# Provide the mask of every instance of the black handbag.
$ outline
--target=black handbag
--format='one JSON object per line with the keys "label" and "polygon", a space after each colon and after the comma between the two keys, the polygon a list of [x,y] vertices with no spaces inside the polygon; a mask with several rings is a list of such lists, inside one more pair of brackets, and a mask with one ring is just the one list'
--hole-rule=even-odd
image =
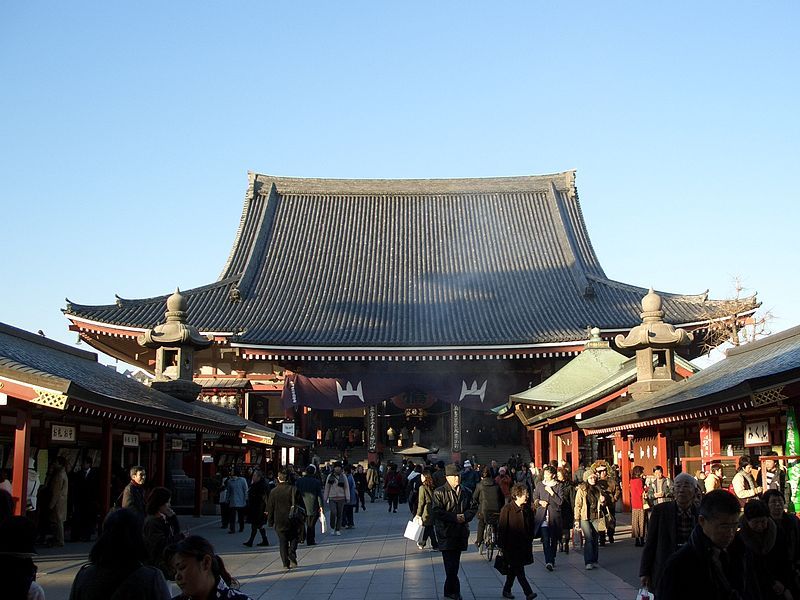
{"label": "black handbag", "polygon": [[298,505],[295,501],[296,487],[292,485],[292,503],[289,512],[288,517],[291,522],[296,525],[305,525],[306,513],[305,507],[302,505]]}
{"label": "black handbag", "polygon": [[498,552],[495,558],[493,567],[502,575],[507,575],[509,571],[509,567],[507,562],[502,552]]}

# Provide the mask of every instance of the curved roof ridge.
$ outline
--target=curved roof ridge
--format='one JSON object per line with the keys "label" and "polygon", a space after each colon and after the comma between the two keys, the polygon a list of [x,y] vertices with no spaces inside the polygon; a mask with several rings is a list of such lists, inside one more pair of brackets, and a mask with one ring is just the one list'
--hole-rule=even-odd
{"label": "curved roof ridge", "polygon": [[287,177],[253,173],[248,174],[252,178],[253,194],[266,193],[261,190],[274,184],[280,194],[290,193],[307,194],[318,193],[356,195],[385,195],[394,194],[419,195],[458,194],[471,193],[478,194],[495,192],[532,191],[545,191],[553,182],[560,191],[575,189],[575,169],[551,174],[501,177],[466,178],[415,178],[393,179],[368,178],[356,179]]}
{"label": "curved roof ridge", "polygon": [[[601,277],[587,273],[588,278],[606,285],[627,291],[647,293],[648,288],[622,282],[605,277]],[[653,290],[663,297],[667,297],[673,299],[684,299],[688,301],[701,302],[715,302],[708,299],[708,290],[702,293],[696,294],[683,294],[666,292],[658,290]]]}
{"label": "curved roof ridge", "polygon": [[[74,302],[67,298],[65,300],[68,306],[62,312],[70,315],[74,310],[82,308],[95,310],[120,308],[120,302],[125,306],[131,306],[147,304],[158,301],[166,302],[166,299],[175,291],[164,294],[145,298],[131,299],[122,298],[115,294],[118,301],[113,304],[98,305],[84,304]],[[239,276],[233,276],[200,286],[180,291],[184,295],[190,295],[216,288],[223,287],[231,283],[238,282]]]}

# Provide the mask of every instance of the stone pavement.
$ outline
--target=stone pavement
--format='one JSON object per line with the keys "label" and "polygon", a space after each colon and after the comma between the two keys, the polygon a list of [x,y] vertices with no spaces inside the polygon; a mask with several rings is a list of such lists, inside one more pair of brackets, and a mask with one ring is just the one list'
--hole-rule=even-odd
{"label": "stone pavement", "polygon": [[[367,504],[367,511],[355,514],[356,529],[342,531],[342,536],[318,535],[318,545],[298,548],[299,569],[283,572],[276,546],[250,549],[242,546],[245,534],[231,535],[219,527],[218,518],[206,517],[198,519],[183,517],[180,522],[184,528],[208,538],[223,557],[230,572],[239,580],[242,590],[255,599],[283,600],[313,598],[317,600],[441,600],[444,574],[440,553],[420,549],[402,536],[408,517],[407,507],[400,506],[397,514],[387,512],[385,503]],[[558,554],[555,572],[545,571],[540,545],[534,548],[535,564],[526,567],[528,578],[541,599],[632,600],[635,596],[639,549],[634,547],[624,527],[618,533],[618,543],[601,548],[600,569],[587,571],[583,568],[582,553]],[[86,559],[91,544],[81,542],[58,549],[42,549],[36,561],[39,567],[39,582],[44,587],[48,600],[67,600],[74,575]],[[473,547],[462,555],[460,578],[463,600],[497,599],[501,597],[503,579]],[[603,567],[604,561],[616,564],[616,573]],[[271,544],[278,543],[274,531],[267,531]],[[525,597],[516,583],[513,592],[519,599]],[[471,523],[473,541],[476,522]]]}

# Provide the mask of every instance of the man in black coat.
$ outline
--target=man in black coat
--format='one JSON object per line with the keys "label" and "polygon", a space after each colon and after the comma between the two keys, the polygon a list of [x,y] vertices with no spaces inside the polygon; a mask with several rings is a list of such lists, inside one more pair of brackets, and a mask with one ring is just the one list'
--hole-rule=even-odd
{"label": "man in black coat", "polygon": [[129,471],[131,482],[123,489],[121,507],[131,509],[137,516],[143,526],[146,515],[146,507],[144,485],[146,478],[146,472],[143,466],[132,466]]}
{"label": "man in black coat", "polygon": [[654,591],[658,585],[667,561],[687,540],[697,522],[697,510],[694,503],[697,486],[696,479],[687,473],[682,473],[675,477],[673,486],[674,500],[655,505],[648,523],[647,535],[640,563],[640,578],[642,586]]}
{"label": "man in black coat", "polygon": [[260,469],[257,468],[252,471],[252,483],[248,490],[248,516],[251,527],[251,531],[248,541],[244,542],[245,546],[252,547],[257,531],[261,536],[261,541],[257,546],[269,546],[269,544],[264,525],[266,516],[266,504],[269,493],[267,486]]}
{"label": "man in black coat", "polygon": [[655,595],[660,600],[671,600],[693,598],[702,598],[706,600],[736,600],[760,598],[760,592],[750,582],[752,574],[747,573],[745,551],[739,540],[734,541],[739,523],[740,506],[737,497],[724,490],[713,490],[705,495],[700,504],[698,522],[687,543],[667,561]]}
{"label": "man in black coat", "polygon": [[99,510],[99,470],[92,467],[92,459],[87,456],[83,461],[83,468],[73,479],[75,492],[73,504],[74,508],[74,524],[72,528],[72,541],[89,541],[94,532],[98,521]]}
{"label": "man in black coat", "polygon": [[298,567],[296,550],[299,536],[298,524],[291,521],[289,517],[290,509],[293,504],[304,507],[303,499],[298,489],[294,486],[288,483],[288,473],[283,469],[278,475],[278,485],[270,492],[267,502],[266,511],[268,515],[268,524],[274,528],[278,537],[281,560],[285,569]]}
{"label": "man in black coat", "polygon": [[445,484],[435,490],[433,496],[433,515],[436,534],[442,555],[446,577],[444,584],[444,597],[453,600],[461,600],[460,587],[458,576],[461,553],[468,549],[469,527],[468,523],[475,517],[476,510],[472,507],[471,495],[460,486],[460,470],[457,465],[452,464],[445,467]]}
{"label": "man in black coat", "polygon": [[315,536],[315,527],[323,508],[322,484],[316,474],[316,467],[312,464],[306,468],[305,475],[297,480],[295,485],[300,492],[303,500],[306,511],[306,545],[316,545]]}

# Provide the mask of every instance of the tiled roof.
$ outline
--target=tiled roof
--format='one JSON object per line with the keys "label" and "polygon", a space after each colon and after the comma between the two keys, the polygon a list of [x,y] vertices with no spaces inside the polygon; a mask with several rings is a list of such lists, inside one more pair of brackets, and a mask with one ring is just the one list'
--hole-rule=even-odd
{"label": "tiled roof", "polygon": [[[327,180],[284,178],[252,174],[240,225],[227,263],[217,283],[185,291],[191,323],[204,332],[238,333],[237,342],[268,347],[333,348],[379,348],[524,345],[584,340],[587,326],[624,331],[640,323],[640,301],[648,290],[609,280],[592,249],[571,171],[552,175],[481,179],[419,180]],[[117,304],[98,306],[69,303],[64,313],[71,317],[125,327],[150,328],[162,321],[167,295],[143,300],[119,300]],[[679,324],[708,320],[710,304],[705,295],[678,295],[661,292],[670,321]]]}
{"label": "tiled roof", "polygon": [[790,382],[800,377],[800,326],[729,351],[727,357],[695,375],[640,400],[636,400],[607,413],[585,420],[579,424],[582,429],[592,430],[643,422],[667,416],[688,413],[742,398],[772,385]]}
{"label": "tiled roof", "polygon": [[200,403],[185,403],[117,372],[112,368],[99,363],[95,354],[68,346],[5,324],[0,323],[0,373],[22,382],[57,390],[74,399],[97,407],[209,428],[235,431],[244,426],[244,421],[236,416],[221,415],[209,410]]}

